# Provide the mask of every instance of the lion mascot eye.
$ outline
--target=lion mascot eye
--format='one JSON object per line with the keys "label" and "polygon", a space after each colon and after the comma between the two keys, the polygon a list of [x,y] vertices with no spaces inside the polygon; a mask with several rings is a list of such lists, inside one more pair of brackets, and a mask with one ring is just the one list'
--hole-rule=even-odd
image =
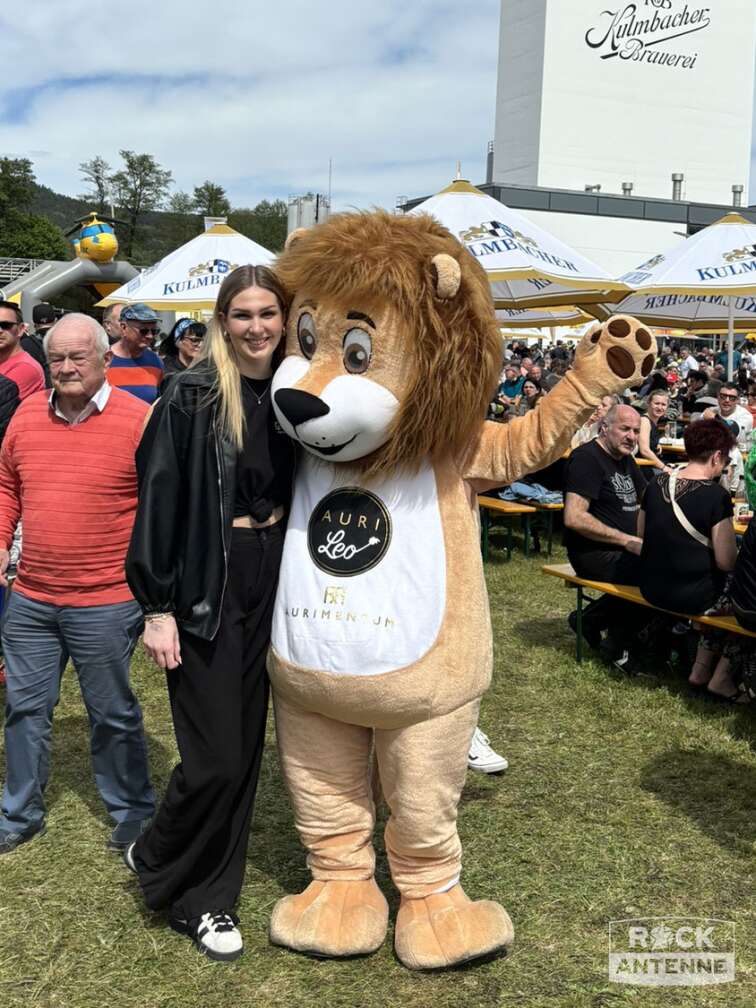
{"label": "lion mascot eye", "polygon": [[311,314],[307,313],[303,313],[298,320],[297,331],[299,345],[303,355],[308,359],[312,359],[317,346],[317,335],[315,323]]}
{"label": "lion mascot eye", "polygon": [[346,333],[343,343],[343,360],[345,368],[349,373],[356,374],[364,373],[369,368],[372,350],[372,345],[370,337],[363,329],[355,328]]}

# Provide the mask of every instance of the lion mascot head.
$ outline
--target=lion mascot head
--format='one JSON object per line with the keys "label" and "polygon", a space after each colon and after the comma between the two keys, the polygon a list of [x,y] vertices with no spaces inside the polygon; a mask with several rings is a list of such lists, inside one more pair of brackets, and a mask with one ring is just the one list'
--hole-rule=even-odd
{"label": "lion mascot head", "polygon": [[367,477],[387,475],[401,468],[416,469],[422,461],[463,450],[484,418],[501,364],[501,342],[486,274],[476,261],[446,229],[428,215],[394,216],[384,211],[339,214],[310,230],[295,234],[276,265],[276,272],[292,298],[286,333],[286,356],[273,379],[273,403],[279,421],[286,432],[319,459],[360,467]]}

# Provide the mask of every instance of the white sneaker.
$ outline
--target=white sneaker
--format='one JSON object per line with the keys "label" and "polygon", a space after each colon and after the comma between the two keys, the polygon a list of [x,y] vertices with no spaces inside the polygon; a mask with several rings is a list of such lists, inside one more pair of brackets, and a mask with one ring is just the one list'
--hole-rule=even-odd
{"label": "white sneaker", "polygon": [[489,739],[477,726],[472,738],[468,755],[468,768],[484,773],[491,774],[501,772],[507,769],[508,763],[506,758],[496,753],[489,744]]}
{"label": "white sneaker", "polygon": [[197,948],[211,959],[217,961],[232,961],[238,958],[243,952],[242,936],[238,928],[238,918],[224,911],[207,912],[190,922],[172,918],[169,923],[174,929],[191,937]]}
{"label": "white sneaker", "polygon": [[134,850],[136,845],[136,841],[132,841],[126,848],[123,853],[123,861],[131,872],[138,875],[138,870],[134,858]]}

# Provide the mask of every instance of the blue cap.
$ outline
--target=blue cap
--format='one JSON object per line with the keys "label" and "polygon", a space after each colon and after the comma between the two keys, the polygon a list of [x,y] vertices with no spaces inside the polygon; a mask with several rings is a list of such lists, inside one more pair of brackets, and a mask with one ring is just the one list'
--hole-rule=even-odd
{"label": "blue cap", "polygon": [[143,322],[156,321],[158,317],[157,313],[146,304],[141,302],[139,302],[126,306],[120,314],[120,322],[126,322],[130,321]]}

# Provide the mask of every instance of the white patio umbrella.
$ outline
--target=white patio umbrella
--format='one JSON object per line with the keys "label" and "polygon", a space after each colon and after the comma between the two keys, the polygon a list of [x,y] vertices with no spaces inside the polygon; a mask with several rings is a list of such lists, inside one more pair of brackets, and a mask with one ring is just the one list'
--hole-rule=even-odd
{"label": "white patio umbrella", "polygon": [[682,327],[701,332],[728,332],[728,378],[732,378],[732,359],[735,331],[750,331],[756,328],[756,225],[734,211],[665,252],[655,256],[620,278],[635,291],[620,302],[591,306],[589,310],[600,319],[617,312],[631,314],[649,326]]}
{"label": "white patio umbrella", "polygon": [[568,326],[580,325],[591,320],[591,316],[575,307],[553,307],[516,309],[510,308],[497,308],[496,316],[502,326],[506,326],[510,328],[534,328]]}
{"label": "white patio umbrella", "polygon": [[[488,273],[496,308],[524,308],[551,305],[559,306],[617,300],[630,289],[612,277],[603,269],[522,215],[482,192],[464,180],[458,179],[442,191],[411,210],[413,214],[426,213],[433,216],[462,242]],[[614,291],[615,295],[594,296],[601,291]]]}
{"label": "white patio umbrella", "polygon": [[156,310],[172,311],[213,310],[220,284],[226,275],[241,265],[269,265],[275,258],[273,253],[224,224],[217,224],[179,248],[129,282],[116,289],[98,303],[102,306],[137,302],[144,302]]}

